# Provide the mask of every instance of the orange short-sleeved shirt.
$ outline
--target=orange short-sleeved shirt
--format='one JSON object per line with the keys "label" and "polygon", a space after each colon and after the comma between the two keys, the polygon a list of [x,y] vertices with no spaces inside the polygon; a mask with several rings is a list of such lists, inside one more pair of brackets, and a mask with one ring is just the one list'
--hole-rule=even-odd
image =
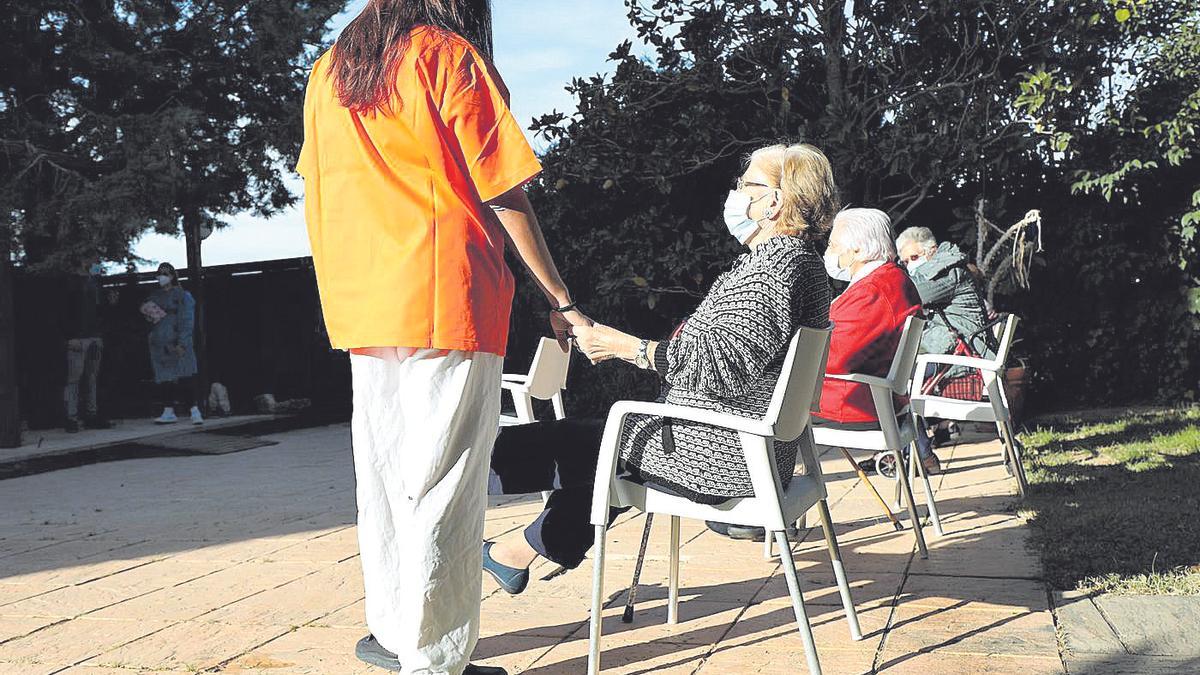
{"label": "orange short-sleeved shirt", "polygon": [[391,112],[357,113],[342,106],[336,96],[328,52],[316,62],[309,79],[304,110],[305,139],[297,169],[305,179],[306,219],[325,322],[333,348],[391,346],[505,353],[514,279],[504,260],[504,232],[486,202],[528,181],[542,170],[510,108],[505,86],[486,60],[463,38],[424,26],[415,30],[398,72],[399,101],[393,101]]}

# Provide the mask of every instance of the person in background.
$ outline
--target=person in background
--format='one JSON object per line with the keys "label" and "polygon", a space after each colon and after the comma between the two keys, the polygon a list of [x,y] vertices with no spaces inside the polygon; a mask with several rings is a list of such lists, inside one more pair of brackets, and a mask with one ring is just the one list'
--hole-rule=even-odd
{"label": "person in background", "polygon": [[545,295],[552,330],[566,349],[568,327],[592,323],[576,308],[548,250],[524,187],[542,168],[510,106],[507,88],[492,63],[491,5],[484,0],[371,0],[312,68],[304,103],[304,143],[297,167],[305,182],[306,220],[325,323],[332,347],[350,351],[353,397],[352,440],[357,493],[357,524],[369,634],[356,644],[356,656],[371,665],[415,675],[503,674],[505,670],[469,663],[479,635],[482,551],[489,459],[498,428],[503,357],[506,351],[514,281],[503,254],[509,244]]}
{"label": "person in background", "polygon": [[156,278],[158,286],[142,306],[142,313],[152,324],[148,338],[150,358],[160,399],[164,407],[162,413],[154,422],[158,424],[170,424],[179,421],[174,408],[178,405],[190,406],[190,416],[192,424],[201,425],[203,421],[196,389],[197,359],[193,344],[193,333],[195,314],[195,302],[191,294],[181,287],[176,269],[170,263],[162,263],[158,268]]}
{"label": "person in background", "polygon": [[[982,358],[994,357],[994,350],[985,334],[979,332],[988,323],[988,314],[981,289],[971,270],[966,256],[954,243],[946,242],[938,243],[931,230],[924,227],[909,227],[897,237],[896,244],[900,257],[919,293],[922,304],[930,318],[922,338],[923,353],[940,354],[953,352],[956,342],[951,326],[964,336],[973,336],[971,346]],[[959,377],[966,371],[957,366],[948,376]]]}
{"label": "person in background", "polygon": [[[827,368],[829,374],[857,373],[879,377],[888,376],[907,318],[922,312],[922,303],[918,289],[903,268],[896,263],[897,255],[890,218],[883,211],[865,208],[845,209],[836,217],[824,258],[827,272],[833,278],[850,284],[833,302],[829,315],[833,324]],[[879,422],[869,385],[826,378],[822,390],[819,411],[813,413],[813,425],[853,430],[877,430]],[[941,472],[940,462],[928,444],[917,441],[924,469],[931,475]],[[895,404],[898,412],[907,402],[898,397]],[[911,425],[911,418],[906,413],[901,424]]]}
{"label": "person in background", "polygon": [[93,257],[83,263],[67,277],[67,285],[64,332],[67,339],[66,346],[67,367],[64,391],[65,419],[64,429],[69,433],[75,433],[84,427],[92,429],[108,429],[112,423],[100,416],[97,395],[97,383],[104,347],[99,307],[100,303],[100,289],[97,277],[102,274],[103,269],[98,260]]}
{"label": "person in background", "polygon": [[[983,330],[989,317],[980,283],[966,256],[954,243],[946,242],[938,243],[931,230],[925,227],[911,227],[900,233],[896,240],[902,264],[906,265],[910,276],[918,291],[928,319],[922,339],[921,349],[922,353],[939,354],[951,353],[956,345],[955,331],[968,338],[972,349],[982,358],[994,358],[995,351],[990,332]],[[964,377],[970,373],[969,369],[955,365],[946,374],[947,379]],[[939,427],[935,432],[935,441],[941,442],[951,437],[946,429]],[[923,450],[930,446],[925,433],[919,433],[917,439]]]}

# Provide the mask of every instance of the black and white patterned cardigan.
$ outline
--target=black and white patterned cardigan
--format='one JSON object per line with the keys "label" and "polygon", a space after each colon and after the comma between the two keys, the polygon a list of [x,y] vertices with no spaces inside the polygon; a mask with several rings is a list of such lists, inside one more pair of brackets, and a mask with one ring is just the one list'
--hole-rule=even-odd
{"label": "black and white patterned cardigan", "polygon": [[[737,258],[731,269],[720,276],[675,338],[659,343],[654,364],[664,383],[659,401],[754,418],[765,415],[791,336],[802,326],[822,328],[828,326],[831,290],[822,260],[811,243],[792,236],[776,236]],[[731,498],[752,496],[751,482],[736,432],[696,423],[642,415],[628,418],[622,431],[621,455],[627,467],[648,483],[661,486],[700,503],[718,503]],[[794,472],[799,441],[774,445],[780,474],[786,485]]]}

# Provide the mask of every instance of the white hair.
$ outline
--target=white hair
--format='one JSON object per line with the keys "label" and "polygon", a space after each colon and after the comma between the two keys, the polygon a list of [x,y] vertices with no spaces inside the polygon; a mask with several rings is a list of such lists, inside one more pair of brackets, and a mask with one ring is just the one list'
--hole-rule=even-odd
{"label": "white hair", "polygon": [[900,233],[896,240],[896,248],[903,249],[909,242],[918,244],[922,252],[928,253],[937,249],[938,245],[936,238],[930,229],[926,227],[910,227]]}
{"label": "white hair", "polygon": [[857,262],[890,261],[897,259],[897,251],[893,239],[894,234],[889,216],[881,210],[868,208],[847,208],[838,213],[834,220],[833,230],[829,239],[848,251],[856,251],[855,258]]}

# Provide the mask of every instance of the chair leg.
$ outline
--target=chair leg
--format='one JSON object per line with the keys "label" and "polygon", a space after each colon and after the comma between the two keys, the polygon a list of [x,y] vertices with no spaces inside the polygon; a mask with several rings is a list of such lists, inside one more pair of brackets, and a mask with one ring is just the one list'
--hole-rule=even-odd
{"label": "chair leg", "polygon": [[680,543],[680,517],[672,515],[670,527],[669,586],[668,611],[668,624],[674,625],[678,623],[679,573]]}
{"label": "chair leg", "polygon": [[554,395],[551,400],[556,419],[560,420],[565,419],[566,415],[561,391]]}
{"label": "chair leg", "polygon": [[852,639],[857,641],[863,639],[856,611],[851,597],[850,590],[842,562],[839,547],[829,511],[827,500],[823,499],[818,502],[817,506],[832,564],[850,631]]}
{"label": "chair leg", "polygon": [[925,541],[919,516],[917,512],[915,502],[908,477],[909,470],[905,467],[898,451],[893,451],[897,462],[897,476],[899,480],[899,488],[906,501],[913,529],[922,559],[928,558],[928,549]]}
{"label": "chair leg", "polygon": [[516,416],[521,423],[531,423],[535,421],[532,404],[532,397],[524,393],[513,392],[513,398]]}
{"label": "chair leg", "polygon": [[936,506],[934,495],[929,476],[919,457],[918,448],[915,440],[910,448],[910,456],[915,459],[912,463],[914,467],[914,471],[921,477],[927,503],[927,509],[934,526],[935,533],[940,537],[945,535]]}
{"label": "chair leg", "polygon": [[1006,449],[1006,454],[1013,469],[1013,474],[1017,481],[1020,496],[1025,499],[1027,491],[1027,481],[1019,451],[1015,439],[1010,422],[1006,421],[998,423],[1002,433],[1002,437],[1003,443]]}
{"label": "chair leg", "polygon": [[797,576],[794,559],[790,553],[790,547],[786,532],[775,532],[775,537],[781,551],[780,557],[783,562],[784,571],[792,600],[794,611],[808,664],[809,672],[813,675],[821,675],[821,670],[811,626],[809,622]]}
{"label": "chair leg", "polygon": [[772,532],[768,530],[764,534],[764,560],[770,560],[774,557]]}
{"label": "chair leg", "polygon": [[589,642],[588,675],[599,675],[600,667],[600,644],[603,606],[603,584],[605,557],[606,531],[605,526],[596,526],[595,531],[594,558],[594,568]]}

